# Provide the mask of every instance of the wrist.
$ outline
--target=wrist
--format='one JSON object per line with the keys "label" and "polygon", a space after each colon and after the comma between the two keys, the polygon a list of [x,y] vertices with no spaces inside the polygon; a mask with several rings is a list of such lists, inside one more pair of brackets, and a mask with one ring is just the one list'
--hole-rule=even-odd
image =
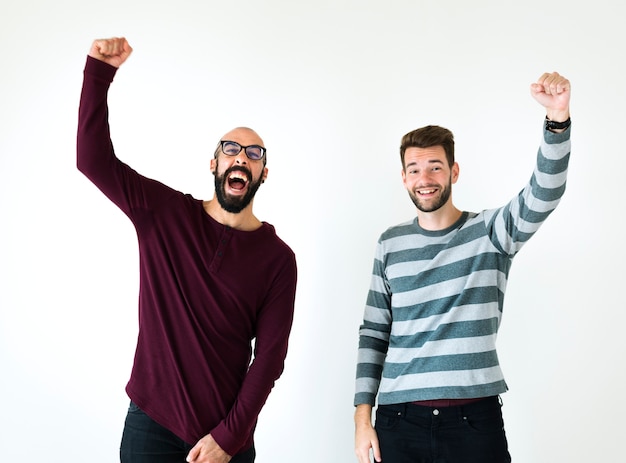
{"label": "wrist", "polygon": [[356,407],[354,417],[356,424],[363,423],[367,423],[371,424],[372,406],[368,404],[360,404]]}
{"label": "wrist", "polygon": [[558,122],[563,122],[567,121],[570,117],[569,109],[564,109],[566,110],[547,110],[546,114],[546,118],[551,121]]}

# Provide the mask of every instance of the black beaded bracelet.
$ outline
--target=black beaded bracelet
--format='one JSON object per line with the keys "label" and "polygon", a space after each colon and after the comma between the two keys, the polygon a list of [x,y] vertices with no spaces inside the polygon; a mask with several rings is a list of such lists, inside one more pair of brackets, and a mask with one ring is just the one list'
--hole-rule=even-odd
{"label": "black beaded bracelet", "polygon": [[571,124],[571,118],[567,117],[569,118],[565,121],[563,122],[550,121],[546,115],[545,126],[546,130],[554,130],[567,129]]}

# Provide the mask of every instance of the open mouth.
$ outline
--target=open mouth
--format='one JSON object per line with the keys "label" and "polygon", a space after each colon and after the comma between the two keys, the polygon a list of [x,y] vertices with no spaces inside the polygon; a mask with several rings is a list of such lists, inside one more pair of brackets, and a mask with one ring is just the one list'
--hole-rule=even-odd
{"label": "open mouth", "polygon": [[228,185],[232,190],[240,191],[244,190],[249,182],[248,177],[245,172],[239,171],[238,170],[230,173],[227,178]]}
{"label": "open mouth", "polygon": [[417,193],[421,196],[428,196],[433,194],[438,190],[434,189],[420,189],[422,190],[417,190]]}

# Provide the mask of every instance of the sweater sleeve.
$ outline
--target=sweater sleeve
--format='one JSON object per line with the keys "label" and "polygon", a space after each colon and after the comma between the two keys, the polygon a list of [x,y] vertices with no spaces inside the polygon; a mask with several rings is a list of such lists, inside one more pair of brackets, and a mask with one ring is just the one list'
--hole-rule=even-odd
{"label": "sweater sleeve", "polygon": [[565,191],[567,174],[571,147],[570,138],[571,127],[561,133],[554,133],[544,129],[542,142],[538,150],[536,164],[530,180],[525,187],[506,206],[485,212],[486,225],[493,244],[504,254],[513,257],[534,234],[558,205]]}
{"label": "sweater sleeve", "polygon": [[376,401],[376,395],[381,381],[383,366],[389,346],[392,319],[391,314],[391,294],[385,273],[385,253],[382,235],[377,244],[370,284],[364,312],[363,322],[359,330],[359,344],[358,348],[354,405],[367,404],[374,406]]}
{"label": "sweater sleeve", "polygon": [[79,109],[77,140],[77,168],[88,178],[114,203],[132,219],[134,210],[154,208],[154,203],[174,194],[174,190],[156,181],[143,177],[118,159],[115,154],[110,136],[107,99],[109,88],[117,71],[115,67],[91,57],[87,57]]}
{"label": "sweater sleeve", "polygon": [[222,449],[232,456],[238,453],[255,428],[258,417],[276,381],[282,374],[287,353],[289,335],[292,326],[297,276],[296,262],[293,254],[290,250],[283,254],[285,258],[263,303],[257,319],[254,357],[235,401],[229,413],[210,433]]}

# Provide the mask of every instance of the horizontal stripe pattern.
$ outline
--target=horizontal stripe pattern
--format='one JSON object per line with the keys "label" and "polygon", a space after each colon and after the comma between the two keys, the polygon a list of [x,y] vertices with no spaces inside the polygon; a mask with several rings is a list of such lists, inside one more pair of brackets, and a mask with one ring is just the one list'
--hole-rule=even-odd
{"label": "horizontal stripe pattern", "polygon": [[537,162],[529,183],[506,206],[477,213],[464,212],[460,220],[448,229],[433,231],[421,229],[416,219],[391,227],[381,235],[376,250],[370,286],[359,336],[355,403],[382,404],[449,398],[469,398],[500,394],[507,389],[496,352],[496,339],[501,320],[508,275],[513,258],[555,208],[564,192],[570,151],[569,130],[561,134],[545,133],[537,155]]}

